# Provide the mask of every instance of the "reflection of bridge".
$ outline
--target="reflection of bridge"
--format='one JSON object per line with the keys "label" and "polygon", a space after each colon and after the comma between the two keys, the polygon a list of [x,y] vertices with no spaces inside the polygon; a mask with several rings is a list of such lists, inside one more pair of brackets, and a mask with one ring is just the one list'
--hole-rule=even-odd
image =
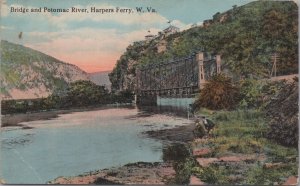
{"label": "reflection of bridge", "polygon": [[161,97],[174,98],[179,98],[194,97],[195,93],[198,93],[207,79],[213,74],[221,72],[221,60],[220,55],[212,55],[202,52],[197,53],[188,57],[173,61],[164,63],[152,64],[147,65],[137,69],[136,74],[136,87],[137,103],[142,104],[155,103],[158,96]]}

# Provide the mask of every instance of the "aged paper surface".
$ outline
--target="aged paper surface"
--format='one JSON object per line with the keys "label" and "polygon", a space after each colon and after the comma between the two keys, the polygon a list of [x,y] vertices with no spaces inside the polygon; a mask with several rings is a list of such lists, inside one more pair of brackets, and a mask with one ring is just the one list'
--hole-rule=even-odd
{"label": "aged paper surface", "polygon": [[206,185],[210,184],[265,185],[274,184],[296,185],[298,181],[298,137],[298,3],[293,1],[207,0],[151,0],[147,1],[131,0],[89,0],[85,1],[71,0],[2,0],[1,5],[1,77],[0,184],[152,184]]}

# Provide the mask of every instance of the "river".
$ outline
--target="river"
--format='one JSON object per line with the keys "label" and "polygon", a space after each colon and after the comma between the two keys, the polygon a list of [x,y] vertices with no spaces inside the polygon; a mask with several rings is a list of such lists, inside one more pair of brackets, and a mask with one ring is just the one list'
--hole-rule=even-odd
{"label": "river", "polygon": [[59,117],[49,120],[41,120],[21,123],[35,128],[29,129],[19,129],[7,128],[1,129],[0,138],[1,142],[0,161],[0,178],[5,180],[7,184],[43,184],[60,176],[74,176],[87,172],[140,161],[147,162],[162,162],[162,148],[163,144],[159,141],[154,139],[148,138],[141,134],[144,131],[166,128],[172,128],[176,126],[183,125],[188,122],[187,119],[157,114],[151,115],[137,115],[141,112],[137,109],[123,108],[114,108],[90,111],[77,112],[59,115]]}

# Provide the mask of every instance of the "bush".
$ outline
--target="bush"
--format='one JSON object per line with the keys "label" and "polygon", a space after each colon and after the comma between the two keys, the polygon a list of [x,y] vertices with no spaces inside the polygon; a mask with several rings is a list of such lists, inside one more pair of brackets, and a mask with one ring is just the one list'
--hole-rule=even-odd
{"label": "bush", "polygon": [[199,107],[197,108],[204,107],[210,109],[218,110],[223,109],[234,109],[237,104],[239,100],[239,91],[237,87],[232,84],[231,78],[225,76],[225,75],[221,74],[217,74],[217,75],[212,76],[210,80],[205,84],[203,89],[202,89],[198,98],[195,103],[195,107]]}
{"label": "bush", "polygon": [[298,94],[298,79],[291,83],[287,83],[278,93],[275,97],[271,98],[270,102],[266,105],[265,110],[267,116],[270,120],[269,125],[269,129],[267,135],[270,138],[275,140],[280,143],[284,145],[297,147],[298,143],[298,135],[299,137],[298,130],[298,99],[299,101]]}
{"label": "bush", "polygon": [[261,106],[263,102],[263,98],[262,94],[263,84],[261,81],[252,79],[246,79],[242,81],[241,80],[240,87],[241,100],[239,103],[240,107],[245,108],[257,108]]}

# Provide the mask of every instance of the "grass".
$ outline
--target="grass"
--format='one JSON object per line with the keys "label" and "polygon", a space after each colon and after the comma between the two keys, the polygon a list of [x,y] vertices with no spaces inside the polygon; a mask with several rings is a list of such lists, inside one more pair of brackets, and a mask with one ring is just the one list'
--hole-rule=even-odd
{"label": "grass", "polygon": [[276,183],[281,183],[285,181],[287,177],[291,176],[292,175],[297,175],[297,166],[295,165],[288,165],[284,167],[277,169],[269,169],[262,167],[264,166],[257,165],[250,169],[249,170],[245,176],[246,178],[243,182],[244,184],[259,185],[268,185]]}
{"label": "grass", "polygon": [[263,151],[265,140],[264,135],[266,131],[266,125],[262,114],[258,111],[253,110],[249,111],[245,110],[240,110],[236,111],[221,111],[214,114],[211,119],[214,120],[217,125],[215,129],[212,133],[213,138],[211,139],[213,143],[212,149],[220,156],[229,152],[236,153],[245,153],[243,154],[259,153]]}
{"label": "grass", "polygon": [[[200,110],[201,115],[205,115],[216,123],[216,127],[212,132],[208,141],[204,144],[199,144],[203,146],[208,146],[213,152],[207,157],[221,157],[226,155],[243,154],[250,154],[263,155],[267,158],[262,162],[255,160],[251,162],[241,162],[237,165],[231,164],[212,164],[208,167],[193,167],[194,173],[203,181],[210,184],[251,184],[249,185],[282,183],[290,176],[297,176],[298,164],[298,149],[291,147],[284,147],[264,137],[268,129],[267,123],[262,112],[255,110],[219,111],[215,112],[204,109]],[[283,166],[277,167],[266,168],[265,163],[273,163],[281,162]]]}

